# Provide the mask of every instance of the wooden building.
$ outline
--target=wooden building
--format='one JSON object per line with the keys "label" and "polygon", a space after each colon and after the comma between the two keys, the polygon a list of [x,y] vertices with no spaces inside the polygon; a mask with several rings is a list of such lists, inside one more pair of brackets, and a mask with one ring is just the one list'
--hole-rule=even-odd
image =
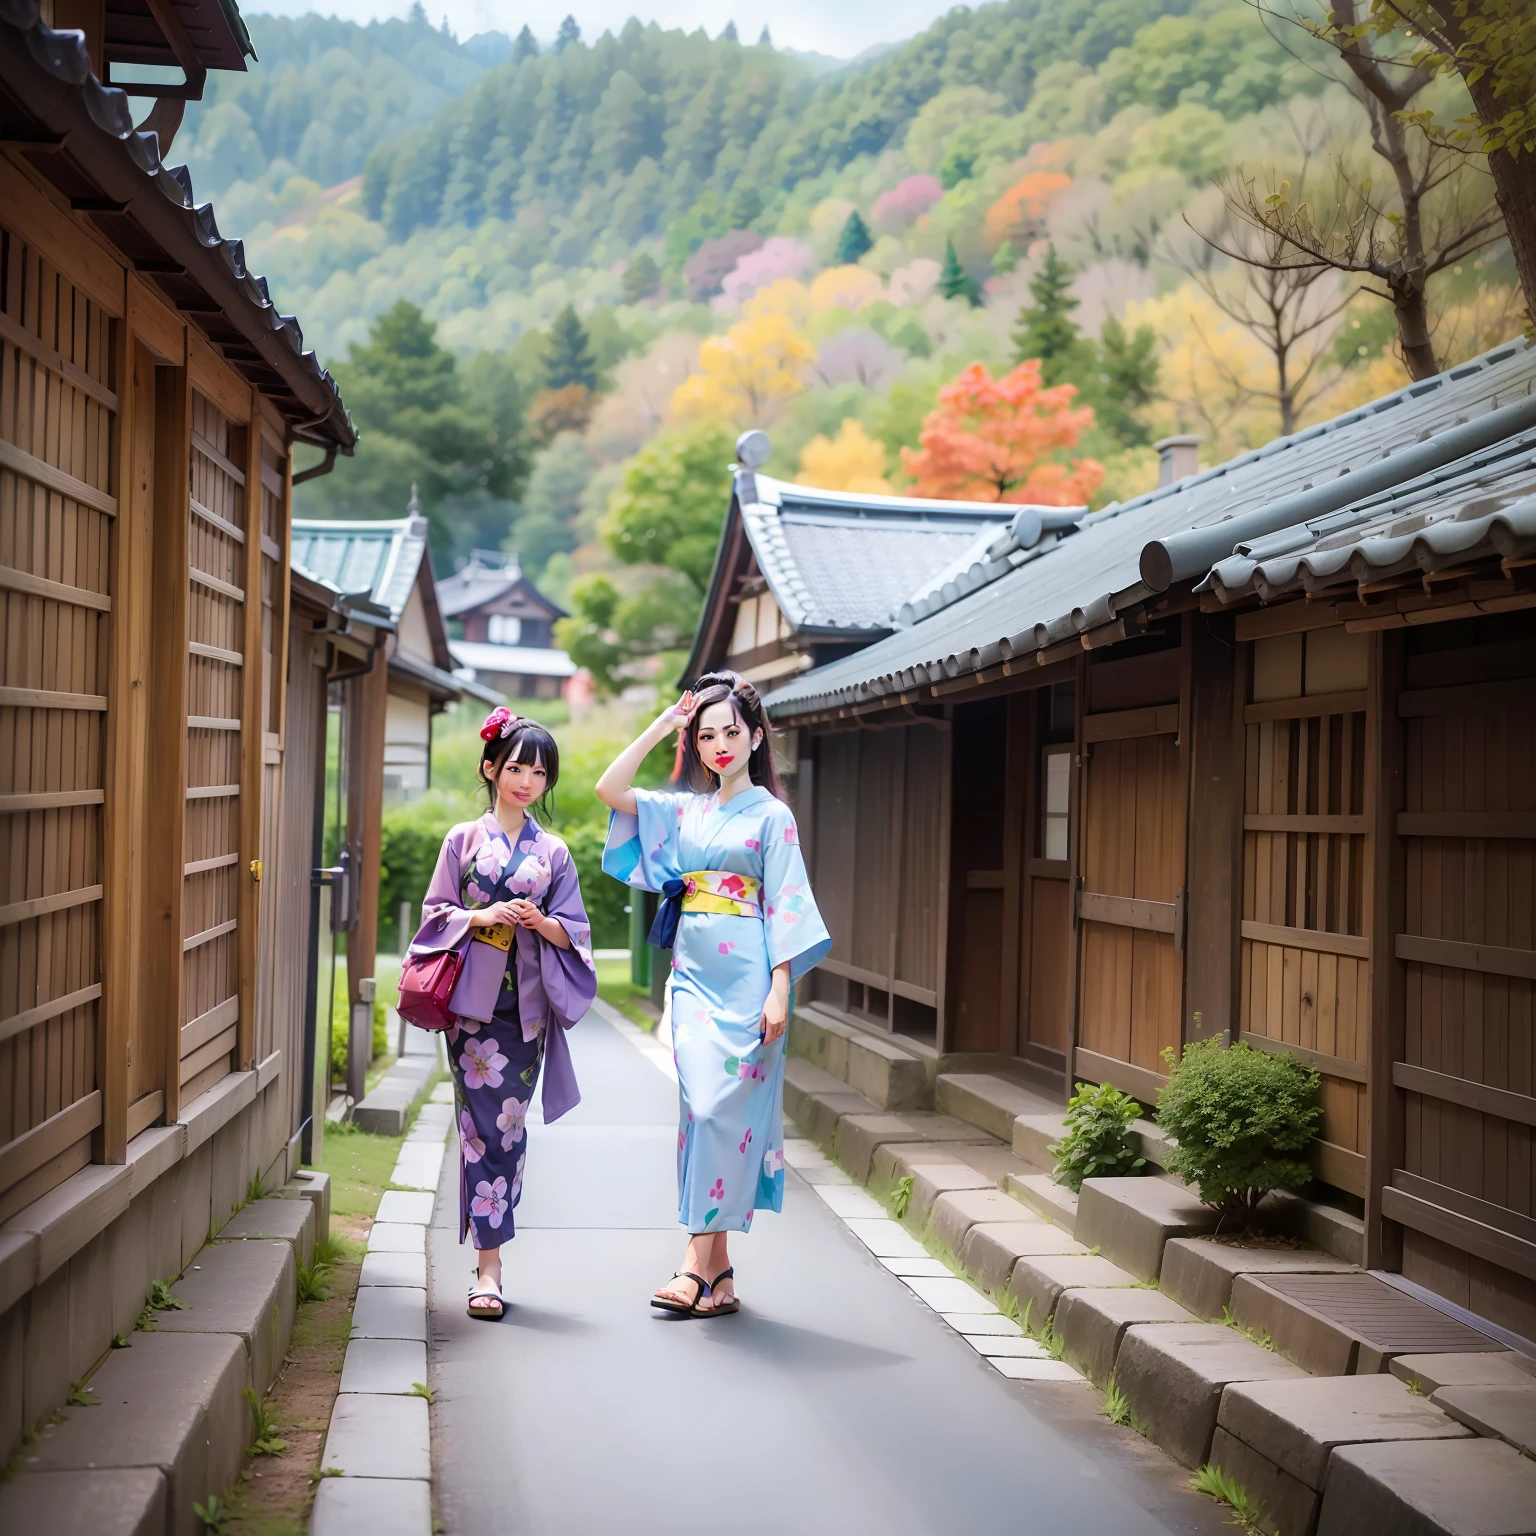
{"label": "wooden building", "polygon": [[497,695],[453,674],[454,662],[428,550],[428,525],[414,494],[404,520],[295,519],[291,560],[294,570],[325,581],[342,592],[368,598],[388,621],[380,631],[386,666],[364,686],[382,693],[382,710],[370,709],[356,748],[377,788],[380,804],[413,799],[431,786],[432,717],[470,692],[494,702]]}
{"label": "wooden building", "polygon": [[[312,1090],[305,1067],[312,844],[336,614],[330,599],[290,593],[288,553],[295,445],[350,454],[355,435],[334,385],[185,179],[163,166],[154,136],[136,132],[124,94],[100,84],[102,25],[54,33],[27,6],[0,12],[0,609],[0,877],[0,1444],[7,1454],[135,1320],[152,1277],[174,1275],[259,1179],[280,1185],[296,1171]],[[208,0],[169,13],[208,22],[212,65],[231,10]],[[107,11],[105,37],[134,18]]]}
{"label": "wooden building", "polygon": [[1320,1196],[1363,1216],[1367,1257],[1527,1338],[1536,1337],[1536,1082],[1532,1078],[1533,921],[1531,715],[1536,679],[1536,509],[1530,431],[1536,424],[1536,352],[1516,342],[1348,415],[1084,519],[1034,561],[974,572],[971,589],[866,648],[785,682],[767,696],[772,715],[797,740],[799,811],[834,949],[815,975],[816,1000],[853,1023],[907,1037],[918,1051],[977,1060],[1064,1093],[1072,1080],[1109,1081],[1151,1105],[1165,1077],[1164,1049],[1217,1034],[1294,1054],[1321,1070],[1324,1123],[1314,1156]]}
{"label": "wooden building", "polygon": [[563,698],[577,669],[568,653],[554,645],[553,624],[567,614],[540,591],[521,569],[515,556],[475,549],[466,565],[438,583],[438,599],[452,635],[448,645],[461,675],[513,699],[529,700]]}

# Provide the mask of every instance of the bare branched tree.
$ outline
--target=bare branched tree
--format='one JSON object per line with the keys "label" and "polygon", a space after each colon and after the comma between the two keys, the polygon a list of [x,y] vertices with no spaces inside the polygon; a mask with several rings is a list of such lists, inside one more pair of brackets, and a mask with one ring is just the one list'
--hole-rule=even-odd
{"label": "bare branched tree", "polygon": [[[1362,287],[1393,304],[1404,363],[1415,380],[1438,372],[1429,316],[1428,287],[1431,277],[1498,239],[1505,231],[1482,157],[1444,138],[1420,133],[1411,124],[1411,104],[1433,77],[1429,70],[1377,50],[1363,16],[1363,0],[1329,0],[1322,21],[1294,9],[1287,19],[1330,47],[1343,67],[1343,79],[1368,116],[1371,148],[1391,172],[1386,187],[1359,173],[1343,152],[1335,154],[1332,188],[1313,205],[1306,189],[1276,176],[1261,190],[1252,178],[1229,178],[1224,191],[1229,212],[1259,235],[1256,265],[1272,268],[1322,266],[1363,279]],[[1269,19],[1284,16],[1256,0]],[[1279,242],[1273,254],[1264,245],[1265,235]]]}

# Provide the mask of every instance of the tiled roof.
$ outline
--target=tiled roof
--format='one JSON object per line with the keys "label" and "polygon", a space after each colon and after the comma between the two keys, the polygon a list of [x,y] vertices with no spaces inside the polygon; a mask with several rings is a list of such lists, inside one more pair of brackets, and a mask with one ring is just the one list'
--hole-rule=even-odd
{"label": "tiled roof", "polygon": [[1297,591],[1318,592],[1491,560],[1522,560],[1536,551],[1536,431],[1530,431],[1382,494],[1244,545],[1214,567],[1202,586],[1229,603],[1254,595],[1266,600]]}
{"label": "tiled roof", "polygon": [[463,567],[438,581],[439,603],[445,617],[452,617],[492,600],[516,585],[522,575],[517,558],[475,550]]}
{"label": "tiled roof", "polygon": [[[1190,529],[1215,551],[1190,574],[1202,576],[1244,537],[1258,537],[1297,522],[1298,512],[1288,510],[1302,492],[1333,510],[1349,500],[1348,475],[1371,491],[1370,478],[1403,480],[1421,472],[1433,439],[1444,438],[1446,459],[1458,456],[1447,433],[1505,408],[1536,417],[1536,350],[1517,340],[1447,372],[1206,471],[1084,518],[1078,532],[1062,539],[1041,558],[1014,568],[931,616],[847,657],[798,677],[767,696],[769,705],[782,716],[868,700],[1031,654],[1104,625],[1161,591],[1143,579],[1149,553],[1187,559]],[[1386,462],[1403,453],[1399,468]]]}
{"label": "tiled roof", "polygon": [[349,521],[318,519],[294,519],[291,558],[293,566],[348,593],[366,592],[399,622],[427,549],[427,524],[425,518],[411,517],[398,521]]}
{"label": "tiled roof", "polygon": [[577,669],[568,653],[556,648],[515,646],[453,640],[449,646],[455,660],[460,666],[478,672],[512,675],[536,675],[565,677],[573,675]]}
{"label": "tiled roof", "polygon": [[97,80],[81,32],[54,30],[42,23],[37,0],[0,0],[0,133],[76,206],[95,204],[88,216],[106,240],[148,274],[171,302],[186,311],[230,364],[274,399],[295,424],[300,439],[351,453],[357,436],[331,376],[305,347],[298,320],[278,313],[264,279],[248,270],[242,243],[222,236],[210,203],[197,204],[188,170],[163,164],[157,134],[137,132],[126,94]]}

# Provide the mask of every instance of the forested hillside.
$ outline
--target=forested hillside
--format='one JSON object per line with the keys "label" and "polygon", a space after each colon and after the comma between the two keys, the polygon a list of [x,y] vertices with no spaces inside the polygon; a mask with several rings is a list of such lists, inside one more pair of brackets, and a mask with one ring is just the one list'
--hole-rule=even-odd
{"label": "forested hillside", "polygon": [[[590,41],[568,19],[549,46],[490,33],[463,44],[422,17],[365,28],[316,18],[253,23],[261,64],[219,83],[179,138],[195,178],[336,373],[364,434],[356,459],[301,488],[306,513],[397,516],[418,483],[441,566],[477,546],[505,544],[574,616],[564,637],[604,687],[617,687],[658,651],[685,645],[708,573],[733,435],[751,425],[772,434],[771,472],[834,488],[1103,504],[1154,481],[1156,436],[1193,431],[1208,463],[1377,396],[1517,332],[1524,312],[1480,157],[1412,128],[1394,168],[1373,145],[1370,111],[1336,52],[1285,11],[1240,0],[1013,0],[949,12],[905,45],[837,69],[758,42],[631,24]],[[1469,108],[1457,78],[1424,79],[1406,105],[1451,124]],[[988,443],[993,466],[978,479],[976,443]],[[1315,209],[1339,210],[1326,229],[1309,224]],[[1265,221],[1314,243],[1309,256]]]}

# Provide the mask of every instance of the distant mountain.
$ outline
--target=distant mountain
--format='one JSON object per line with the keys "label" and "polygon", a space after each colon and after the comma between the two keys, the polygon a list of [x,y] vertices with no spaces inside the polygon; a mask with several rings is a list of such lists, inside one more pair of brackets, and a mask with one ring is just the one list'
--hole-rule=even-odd
{"label": "distant mountain", "polygon": [[492,69],[502,64],[512,57],[514,46],[513,38],[502,32],[493,30],[472,35],[459,46],[465,55],[486,69]]}

